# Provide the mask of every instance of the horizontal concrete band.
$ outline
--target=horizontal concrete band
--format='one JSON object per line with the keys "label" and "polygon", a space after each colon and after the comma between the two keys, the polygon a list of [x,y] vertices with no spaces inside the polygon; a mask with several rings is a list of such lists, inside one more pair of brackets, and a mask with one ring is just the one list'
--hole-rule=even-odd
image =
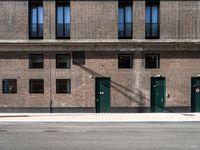
{"label": "horizontal concrete band", "polygon": [[39,51],[37,50],[44,51],[199,51],[200,44],[200,40],[72,40],[68,41],[64,40],[58,41],[60,40],[38,40],[34,41],[26,40],[0,40],[0,51]]}
{"label": "horizontal concrete band", "polygon": [[[96,108],[92,107],[56,107],[52,108],[46,107],[0,107],[0,113],[46,113],[50,112],[55,113],[94,113],[96,112]],[[111,107],[110,112],[115,113],[146,113],[151,112],[149,107]],[[182,112],[191,112],[191,108],[189,107],[166,107],[165,110],[165,112],[169,113]]]}

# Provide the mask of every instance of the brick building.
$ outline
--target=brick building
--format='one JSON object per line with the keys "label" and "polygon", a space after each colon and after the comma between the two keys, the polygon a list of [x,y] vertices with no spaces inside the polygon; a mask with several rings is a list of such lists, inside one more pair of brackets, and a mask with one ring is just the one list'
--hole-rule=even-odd
{"label": "brick building", "polygon": [[0,7],[0,112],[7,112],[120,112],[195,112],[200,111],[200,15],[200,1],[194,0],[125,0],[28,0],[0,0]]}

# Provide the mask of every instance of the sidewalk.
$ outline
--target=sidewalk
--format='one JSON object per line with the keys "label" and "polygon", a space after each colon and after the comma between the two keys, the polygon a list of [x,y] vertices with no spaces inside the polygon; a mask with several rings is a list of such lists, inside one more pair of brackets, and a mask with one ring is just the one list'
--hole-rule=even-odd
{"label": "sidewalk", "polygon": [[43,123],[47,122],[52,123],[60,122],[65,123],[69,123],[94,122],[117,122],[115,123],[124,122],[200,122],[200,113],[98,113],[100,114],[92,113],[52,113],[54,114],[46,113],[0,113],[0,123]]}

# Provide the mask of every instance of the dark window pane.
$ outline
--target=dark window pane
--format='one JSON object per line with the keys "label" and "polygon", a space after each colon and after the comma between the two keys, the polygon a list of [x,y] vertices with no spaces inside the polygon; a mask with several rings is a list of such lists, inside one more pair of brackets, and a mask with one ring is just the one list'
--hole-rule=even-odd
{"label": "dark window pane", "polygon": [[4,79],[2,82],[3,87],[2,90],[3,88],[3,93],[6,94],[13,93],[17,93],[17,80],[15,79]]}
{"label": "dark window pane", "polygon": [[64,37],[69,38],[70,36],[70,23],[65,23],[64,26],[65,31],[64,29],[65,33],[64,31]]}
{"label": "dark window pane", "polygon": [[38,23],[37,27],[38,25],[38,32],[37,36],[38,38],[42,38],[43,36],[43,24],[42,23]]}
{"label": "dark window pane", "polygon": [[56,32],[57,32],[56,35],[57,38],[70,38],[70,2],[68,1],[63,1],[57,0],[56,3],[56,8],[57,14],[56,12],[57,17],[56,15],[57,20],[56,29],[57,27]]}
{"label": "dark window pane", "polygon": [[56,93],[69,93],[67,94],[71,93],[71,80],[69,79],[56,79]]}
{"label": "dark window pane", "polygon": [[150,23],[146,23],[145,28],[146,37],[150,37],[151,35],[151,24]]}
{"label": "dark window pane", "polygon": [[80,65],[85,65],[85,52],[83,51],[76,51],[78,52],[73,52],[73,64]]}
{"label": "dark window pane", "polygon": [[29,1],[29,15],[30,19],[28,20],[30,20],[29,25],[29,37],[32,38],[43,38],[43,1],[41,0],[42,1],[31,0],[33,1]]}
{"label": "dark window pane", "polygon": [[31,54],[29,57],[29,68],[43,68],[43,55],[41,54]]}
{"label": "dark window pane", "polygon": [[145,57],[145,68],[159,68],[160,63],[159,65],[160,62],[159,59],[160,59],[158,54],[146,54]]}
{"label": "dark window pane", "polygon": [[132,38],[132,1],[128,0],[130,1],[125,1],[119,0],[118,6],[119,4],[118,11],[118,34],[119,38]]}
{"label": "dark window pane", "polygon": [[56,68],[70,68],[71,66],[71,59],[69,54],[57,54],[56,57]]}
{"label": "dark window pane", "polygon": [[30,87],[30,93],[44,93],[44,80],[42,79],[32,79],[29,81]]}
{"label": "dark window pane", "polygon": [[126,23],[125,26],[125,30],[126,28],[125,33],[126,37],[131,37],[132,35],[132,24],[130,23]]}
{"label": "dark window pane", "polygon": [[133,66],[133,58],[131,54],[119,54],[118,57],[118,68],[132,68]]}
{"label": "dark window pane", "polygon": [[156,23],[154,24],[152,24],[152,37],[158,37],[158,24]]}

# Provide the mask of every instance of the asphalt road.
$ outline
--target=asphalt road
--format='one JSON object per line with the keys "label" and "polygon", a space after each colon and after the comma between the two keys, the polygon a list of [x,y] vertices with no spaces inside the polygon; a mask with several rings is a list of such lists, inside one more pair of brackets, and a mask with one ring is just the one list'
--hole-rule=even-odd
{"label": "asphalt road", "polygon": [[192,122],[188,123],[75,123],[46,123],[8,124],[4,124],[0,123],[0,150],[148,150],[200,150],[200,122]]}

